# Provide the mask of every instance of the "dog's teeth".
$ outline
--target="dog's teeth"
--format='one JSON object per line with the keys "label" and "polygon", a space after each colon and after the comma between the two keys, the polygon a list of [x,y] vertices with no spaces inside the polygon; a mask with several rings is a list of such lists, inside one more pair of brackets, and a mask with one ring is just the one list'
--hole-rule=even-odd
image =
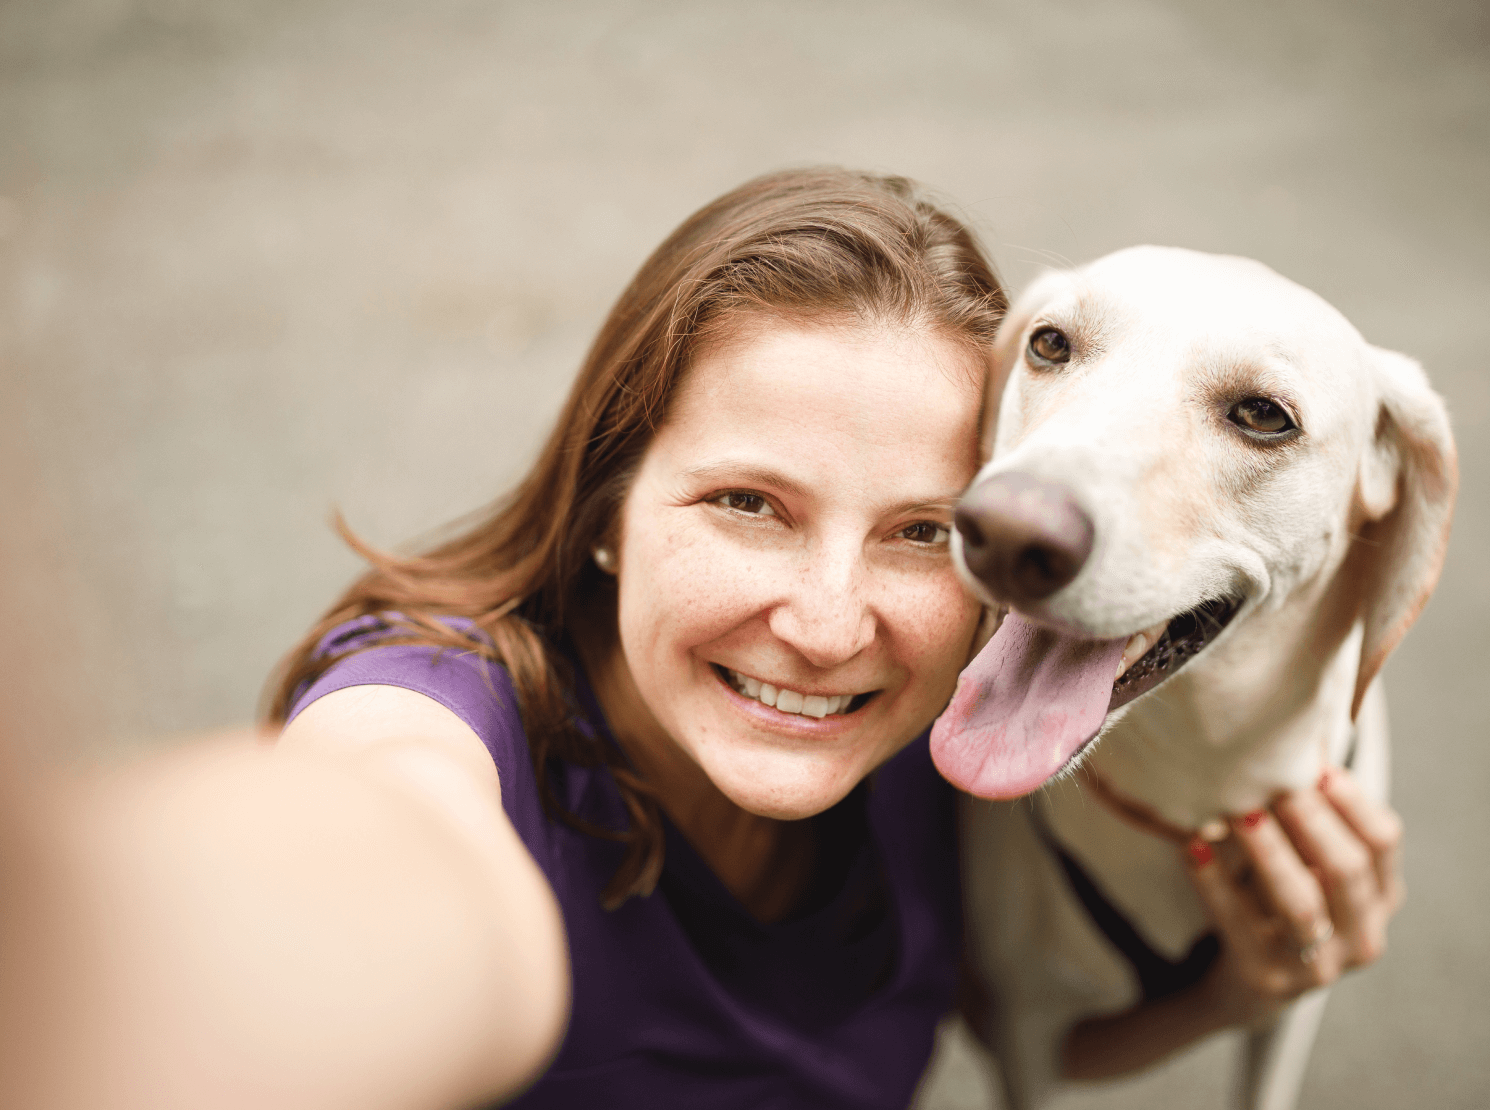
{"label": "dog's teeth", "polygon": [[1131,637],[1124,649],[1117,668],[1115,679],[1120,677],[1136,662],[1145,654],[1148,648],[1147,640],[1143,633],[1138,633]]}
{"label": "dog's teeth", "polygon": [[1162,621],[1133,635],[1125,646],[1114,680],[1121,677],[1124,673],[1144,656],[1153,645],[1157,643],[1168,623],[1167,621]]}
{"label": "dog's teeth", "polygon": [[777,702],[778,694],[777,688],[768,683],[762,683],[759,693],[759,700],[768,706],[775,707]]}

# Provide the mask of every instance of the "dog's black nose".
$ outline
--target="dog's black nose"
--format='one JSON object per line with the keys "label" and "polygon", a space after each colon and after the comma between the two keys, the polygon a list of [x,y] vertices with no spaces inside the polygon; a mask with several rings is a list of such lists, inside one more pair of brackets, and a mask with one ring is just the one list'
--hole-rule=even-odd
{"label": "dog's black nose", "polygon": [[1065,486],[1024,473],[1010,472],[991,477],[970,488],[955,511],[955,525],[962,538],[963,557],[969,571],[999,600],[1017,605],[1046,599],[1074,580],[1091,553],[1094,540],[1094,525]]}

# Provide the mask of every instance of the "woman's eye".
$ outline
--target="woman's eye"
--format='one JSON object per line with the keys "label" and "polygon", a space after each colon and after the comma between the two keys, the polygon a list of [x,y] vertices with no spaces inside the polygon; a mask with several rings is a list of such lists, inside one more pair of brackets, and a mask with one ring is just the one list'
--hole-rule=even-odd
{"label": "woman's eye", "polygon": [[903,538],[919,544],[933,545],[946,544],[950,538],[950,529],[945,525],[927,521],[913,523],[900,531],[899,535]]}
{"label": "woman's eye", "polygon": [[753,515],[768,516],[777,515],[767,500],[759,494],[733,491],[724,494],[715,499],[715,503],[733,510]]}
{"label": "woman's eye", "polygon": [[1047,327],[1037,331],[1031,336],[1028,346],[1030,352],[1040,363],[1061,364],[1069,361],[1070,353],[1069,339],[1059,329]]}
{"label": "woman's eye", "polygon": [[1284,409],[1273,401],[1263,398],[1249,398],[1235,404],[1228,412],[1228,418],[1244,430],[1263,436],[1281,435],[1297,427]]}

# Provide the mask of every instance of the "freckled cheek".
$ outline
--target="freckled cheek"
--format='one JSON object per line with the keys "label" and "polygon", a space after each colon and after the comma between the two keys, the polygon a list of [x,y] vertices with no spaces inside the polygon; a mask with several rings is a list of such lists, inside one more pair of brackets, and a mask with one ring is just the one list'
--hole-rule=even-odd
{"label": "freckled cheek", "polygon": [[945,575],[937,575],[918,582],[906,582],[887,590],[886,623],[895,643],[896,654],[915,671],[920,681],[949,686],[965,663],[981,611],[977,603],[970,598],[949,568]]}
{"label": "freckled cheek", "polygon": [[624,549],[621,590],[623,623],[640,639],[665,650],[683,650],[718,639],[768,606],[773,566],[771,557],[726,543],[698,528],[655,529],[635,543],[628,541]]}

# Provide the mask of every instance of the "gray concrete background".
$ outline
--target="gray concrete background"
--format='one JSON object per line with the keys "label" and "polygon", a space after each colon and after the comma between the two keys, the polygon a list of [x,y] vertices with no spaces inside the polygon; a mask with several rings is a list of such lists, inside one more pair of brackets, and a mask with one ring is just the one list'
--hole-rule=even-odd
{"label": "gray concrete background", "polygon": [[[1484,3],[922,2],[353,3],[349,0],[6,0],[0,19],[0,406],[46,474],[37,496],[58,523],[56,619],[73,633],[77,685],[104,693],[103,746],[246,720],[268,668],[356,569],[325,526],[333,505],[374,542],[400,545],[489,500],[518,474],[544,432],[600,316],[645,254],[692,208],[757,172],[827,161],[907,173],[942,189],[983,232],[1005,276],[1018,287],[1049,261],[1082,260],[1138,241],[1254,255],[1333,300],[1373,341],[1421,357],[1455,414],[1465,476],[1454,546],[1438,597],[1387,671],[1397,739],[1397,800],[1409,826],[1409,897],[1382,965],[1341,985],[1331,1005],[1303,1098],[1307,1107],[1466,1107],[1490,1104],[1487,944],[1485,678],[1490,590],[1486,575],[1490,318],[1490,17]],[[1218,1107],[1230,1048],[1219,1040],[1176,1064],[1063,1107]],[[993,1105],[977,1060],[954,1043],[921,1101],[928,1110]]]}

